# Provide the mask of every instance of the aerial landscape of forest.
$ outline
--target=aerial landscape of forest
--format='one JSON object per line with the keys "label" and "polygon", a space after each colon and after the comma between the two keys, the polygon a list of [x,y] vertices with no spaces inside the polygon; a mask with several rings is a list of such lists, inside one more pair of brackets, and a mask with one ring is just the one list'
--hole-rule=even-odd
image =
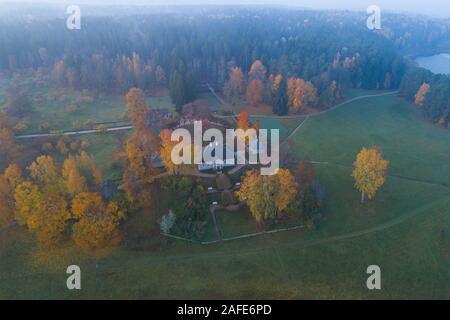
{"label": "aerial landscape of forest", "polygon": [[[433,299],[450,299],[450,16],[444,17],[372,9],[365,11],[267,5],[128,5],[0,4],[0,299]],[[179,153],[178,132],[195,136],[200,125],[200,144],[188,142]],[[273,174],[265,174],[264,151],[277,166]],[[239,151],[239,135],[228,138],[230,132],[249,132],[243,139],[244,149]],[[215,156],[214,160],[195,162],[196,154]],[[227,138],[210,140],[207,131]],[[194,161],[175,162],[174,155]],[[81,271],[81,290],[78,278],[69,277]],[[239,160],[253,155],[259,161]],[[270,133],[266,142],[261,132]]]}

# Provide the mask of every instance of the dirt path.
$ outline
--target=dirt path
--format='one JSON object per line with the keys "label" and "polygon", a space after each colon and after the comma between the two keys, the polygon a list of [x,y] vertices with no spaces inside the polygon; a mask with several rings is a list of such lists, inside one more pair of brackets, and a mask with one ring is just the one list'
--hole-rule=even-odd
{"label": "dirt path", "polygon": [[93,129],[76,131],[70,131],[59,133],[50,133],[34,134],[20,135],[16,135],[17,140],[18,139],[29,139],[46,137],[59,136],[63,135],[66,136],[78,135],[87,134],[98,133],[111,132],[127,130],[133,129],[133,126],[121,126],[117,127],[111,127],[104,130]]}

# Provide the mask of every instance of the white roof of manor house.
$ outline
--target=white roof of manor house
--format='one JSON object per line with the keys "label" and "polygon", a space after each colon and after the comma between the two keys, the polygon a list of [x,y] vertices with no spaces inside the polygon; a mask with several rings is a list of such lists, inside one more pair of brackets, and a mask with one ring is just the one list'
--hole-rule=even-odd
{"label": "white roof of manor house", "polygon": [[[203,159],[207,158],[206,157],[206,156],[210,156],[215,157],[215,153],[218,149],[222,148],[222,159],[218,159],[212,162],[217,163],[234,164],[235,154],[234,150],[231,148],[225,145],[220,144],[216,141],[217,142],[211,142],[203,148]],[[206,163],[210,163],[207,161],[203,160],[205,164]]]}

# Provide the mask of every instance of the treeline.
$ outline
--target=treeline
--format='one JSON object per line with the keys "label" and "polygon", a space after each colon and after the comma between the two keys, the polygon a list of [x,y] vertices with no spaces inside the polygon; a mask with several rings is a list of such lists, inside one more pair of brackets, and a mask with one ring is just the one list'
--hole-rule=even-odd
{"label": "treeline", "polygon": [[383,28],[378,32],[393,42],[395,46],[405,54],[414,56],[435,54],[438,52],[444,52],[448,51],[450,42],[450,21],[447,19],[435,19],[430,17],[415,15],[383,14]]}
{"label": "treeline", "polygon": [[448,127],[450,120],[450,76],[442,74],[434,74],[431,72],[422,68],[415,67],[411,67],[404,77],[400,89],[400,94],[406,99],[421,107],[425,116],[434,123],[444,127]]}
{"label": "treeline", "polygon": [[268,74],[281,74],[287,78],[295,77],[313,83],[320,95],[329,88],[334,80],[341,88],[354,87],[370,89],[396,88],[400,83],[404,69],[403,59],[398,56],[392,43],[381,35],[368,30],[363,23],[354,20],[354,14],[343,14],[289,10],[216,8],[212,11],[188,13],[175,12],[141,16],[101,17],[84,17],[81,30],[67,30],[62,20],[20,22],[0,25],[0,69],[10,71],[26,68],[32,68],[41,72],[52,72],[56,85],[80,88],[117,91],[123,93],[136,86],[146,90],[156,86],[169,84],[173,87],[184,85],[187,93],[179,94],[181,101],[185,102],[193,84],[208,82],[220,88],[224,85],[231,68],[235,66],[248,71],[255,60],[261,60],[266,67]]}

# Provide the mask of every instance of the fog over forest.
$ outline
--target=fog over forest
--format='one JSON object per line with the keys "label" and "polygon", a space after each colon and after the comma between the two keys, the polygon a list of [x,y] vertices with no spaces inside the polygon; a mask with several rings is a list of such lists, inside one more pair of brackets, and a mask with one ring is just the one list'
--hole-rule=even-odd
{"label": "fog over forest", "polygon": [[76,1],[58,0],[0,0],[0,3],[52,3],[57,4],[68,3],[98,5],[221,5],[225,4],[234,5],[238,4],[241,5],[270,5],[299,6],[314,9],[328,9],[351,10],[365,10],[368,6],[373,4],[379,6],[383,9],[389,11],[410,13],[423,14],[443,18],[450,18],[450,3],[446,0],[430,0],[426,1],[418,0],[398,0],[394,1],[390,0],[341,0],[337,1],[333,0],[277,0],[279,1],[271,0],[92,0],[80,0]]}

